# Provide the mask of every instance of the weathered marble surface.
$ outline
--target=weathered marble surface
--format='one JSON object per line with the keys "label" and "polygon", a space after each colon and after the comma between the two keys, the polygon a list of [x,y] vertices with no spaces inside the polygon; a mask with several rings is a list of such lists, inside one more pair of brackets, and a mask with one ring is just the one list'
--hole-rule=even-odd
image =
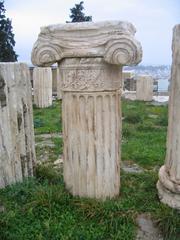
{"label": "weathered marble surface", "polygon": [[62,81],[60,71],[59,73],[59,68],[57,68],[56,72],[57,70],[57,99],[62,99],[62,95],[61,82]]}
{"label": "weathered marble surface", "polygon": [[59,76],[57,69],[59,69],[55,66],[53,66],[52,68],[51,66],[52,72],[52,95],[56,95],[57,93],[57,80]]}
{"label": "weathered marble surface", "polygon": [[35,67],[33,70],[33,80],[34,98],[34,104],[38,107],[43,108],[48,107],[52,105],[52,69],[49,67]]}
{"label": "weathered marble surface", "polygon": [[166,160],[164,166],[162,166],[159,172],[159,180],[157,184],[158,191],[160,200],[164,203],[169,205],[170,207],[180,209],[180,24],[174,27],[173,31],[172,56],[173,58],[171,72],[171,83],[169,105],[169,111],[167,145]]}
{"label": "weathered marble surface", "polygon": [[111,66],[104,62],[103,58],[74,58],[72,59],[64,59],[59,66],[61,75],[62,83],[61,89],[63,90],[63,116],[64,156],[64,177],[67,188],[75,195],[99,198],[113,197],[119,194],[120,176],[119,177],[120,141],[120,122],[121,118],[120,107],[120,92],[116,90],[121,88],[121,68],[115,65]]}
{"label": "weathered marble surface", "polygon": [[123,86],[122,87],[124,91],[128,90],[129,91],[136,91],[136,85],[135,74],[136,73],[132,72],[123,71],[122,76],[123,79],[122,84]]}
{"label": "weathered marble surface", "polygon": [[97,92],[107,90],[112,90],[110,91],[116,90],[121,88],[122,68],[116,65],[111,65],[105,62],[103,58],[67,58],[62,61],[59,66],[59,71],[61,80],[60,85],[62,91],[70,91],[70,92],[74,91],[89,92],[89,91],[93,92]]}
{"label": "weathered marble surface", "polygon": [[63,104],[62,110],[63,124],[64,156],[64,178],[67,189],[74,195],[102,199],[115,197],[119,194],[120,182],[120,171],[119,167],[120,157],[121,114],[121,104],[120,100],[122,84],[122,66],[137,64],[141,60],[142,54],[142,50],[139,42],[134,39],[135,29],[132,24],[125,22],[113,21],[96,23],[89,22],[83,23],[71,23],[60,25],[49,26],[41,29],[38,39],[34,46],[32,54],[32,62],[37,65],[42,66],[46,66],[58,61],[60,78],[60,88],[63,92],[62,100]]}
{"label": "weathered marble surface", "polygon": [[0,63],[0,187],[5,187],[6,185],[20,181],[25,177],[32,176],[33,174],[33,169],[36,159],[35,155],[34,138],[33,120],[32,109],[32,96],[30,80],[29,70],[26,64],[20,63]]}
{"label": "weathered marble surface", "polygon": [[140,75],[137,77],[136,84],[136,98],[137,100],[148,101],[152,101],[153,99],[153,78],[151,76],[145,75]]}
{"label": "weathered marble surface", "polygon": [[105,61],[112,64],[125,65],[134,65],[140,62],[142,57],[142,51],[141,46],[139,42],[135,40],[134,35],[136,30],[132,24],[127,22],[117,21],[107,21],[95,23],[91,22],[76,23],[60,24],[47,26],[42,28],[37,41],[34,45],[32,53],[32,64],[39,66],[49,66],[56,62],[58,62],[64,58],[81,57],[103,57]]}

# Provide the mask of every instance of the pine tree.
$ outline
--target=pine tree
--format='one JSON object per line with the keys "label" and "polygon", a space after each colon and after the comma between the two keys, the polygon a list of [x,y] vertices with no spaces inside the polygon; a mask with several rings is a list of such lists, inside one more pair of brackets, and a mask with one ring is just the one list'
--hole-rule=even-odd
{"label": "pine tree", "polygon": [[6,18],[5,13],[4,1],[0,1],[0,62],[13,62],[17,61],[17,59],[18,55],[15,52],[13,48],[15,45],[14,35],[12,31],[13,29],[11,23],[12,23],[10,19],[8,18]]}
{"label": "pine tree", "polygon": [[74,7],[70,9],[71,13],[71,15],[69,17],[71,18],[71,22],[83,22],[92,21],[92,16],[85,16],[84,12],[83,14],[84,6],[83,7],[84,2],[82,0],[79,4],[75,4],[75,7]]}

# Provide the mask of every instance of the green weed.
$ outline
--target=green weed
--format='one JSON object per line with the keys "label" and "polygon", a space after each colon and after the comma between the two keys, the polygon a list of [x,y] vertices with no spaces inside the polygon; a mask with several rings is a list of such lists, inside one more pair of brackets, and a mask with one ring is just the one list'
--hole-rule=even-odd
{"label": "green weed", "polygon": [[[138,101],[131,101],[123,100],[122,105],[123,110],[122,113],[124,118],[122,126],[122,160],[131,160],[145,168],[145,172],[136,174],[121,172],[121,183],[120,196],[111,200],[101,201],[83,198],[74,197],[66,191],[65,185],[63,181],[62,169],[53,169],[53,163],[63,151],[63,142],[62,138],[52,137],[49,139],[54,143],[54,147],[48,148],[46,146],[36,149],[39,156],[46,150],[50,156],[48,164],[42,164],[36,167],[36,176],[32,178],[0,190],[0,202],[4,207],[4,211],[0,212],[0,239],[5,240],[29,240],[33,239],[46,240],[108,240],[134,240],[136,236],[137,225],[135,220],[138,214],[145,213],[150,214],[153,220],[162,231],[165,240],[180,240],[180,221],[179,212],[166,206],[159,201],[156,186],[158,178],[157,168],[163,164],[165,156],[165,151],[167,124],[167,106],[155,106]],[[35,131],[37,133],[62,132],[61,113],[61,102],[55,101],[52,107],[45,109],[34,109]],[[44,138],[36,136],[36,141],[41,142]]]}

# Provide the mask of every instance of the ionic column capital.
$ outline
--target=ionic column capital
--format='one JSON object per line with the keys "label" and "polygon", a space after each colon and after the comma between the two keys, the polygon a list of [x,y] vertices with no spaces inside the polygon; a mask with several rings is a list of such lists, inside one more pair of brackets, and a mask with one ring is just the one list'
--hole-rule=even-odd
{"label": "ionic column capital", "polygon": [[32,53],[32,64],[39,66],[49,66],[56,62],[60,62],[63,58],[86,57],[103,57],[106,62],[111,64],[122,65],[134,65],[138,64],[141,60],[142,56],[142,49],[140,43],[133,37],[136,31],[134,27],[131,23],[118,21],[104,21],[106,22],[92,23],[94,22],[73,23],[53,25],[41,28],[41,31],[39,35],[38,39],[34,45]]}

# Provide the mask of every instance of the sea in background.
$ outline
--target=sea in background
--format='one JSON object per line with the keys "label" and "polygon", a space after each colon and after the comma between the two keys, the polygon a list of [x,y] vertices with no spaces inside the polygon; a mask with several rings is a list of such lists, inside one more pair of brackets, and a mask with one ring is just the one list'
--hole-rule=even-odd
{"label": "sea in background", "polygon": [[125,67],[124,70],[126,71],[130,71],[134,72],[135,76],[140,75],[149,75],[153,77],[153,79],[157,81],[158,83],[158,92],[167,91],[169,86],[170,80],[171,66],[167,65],[140,65],[136,66],[130,67]]}

